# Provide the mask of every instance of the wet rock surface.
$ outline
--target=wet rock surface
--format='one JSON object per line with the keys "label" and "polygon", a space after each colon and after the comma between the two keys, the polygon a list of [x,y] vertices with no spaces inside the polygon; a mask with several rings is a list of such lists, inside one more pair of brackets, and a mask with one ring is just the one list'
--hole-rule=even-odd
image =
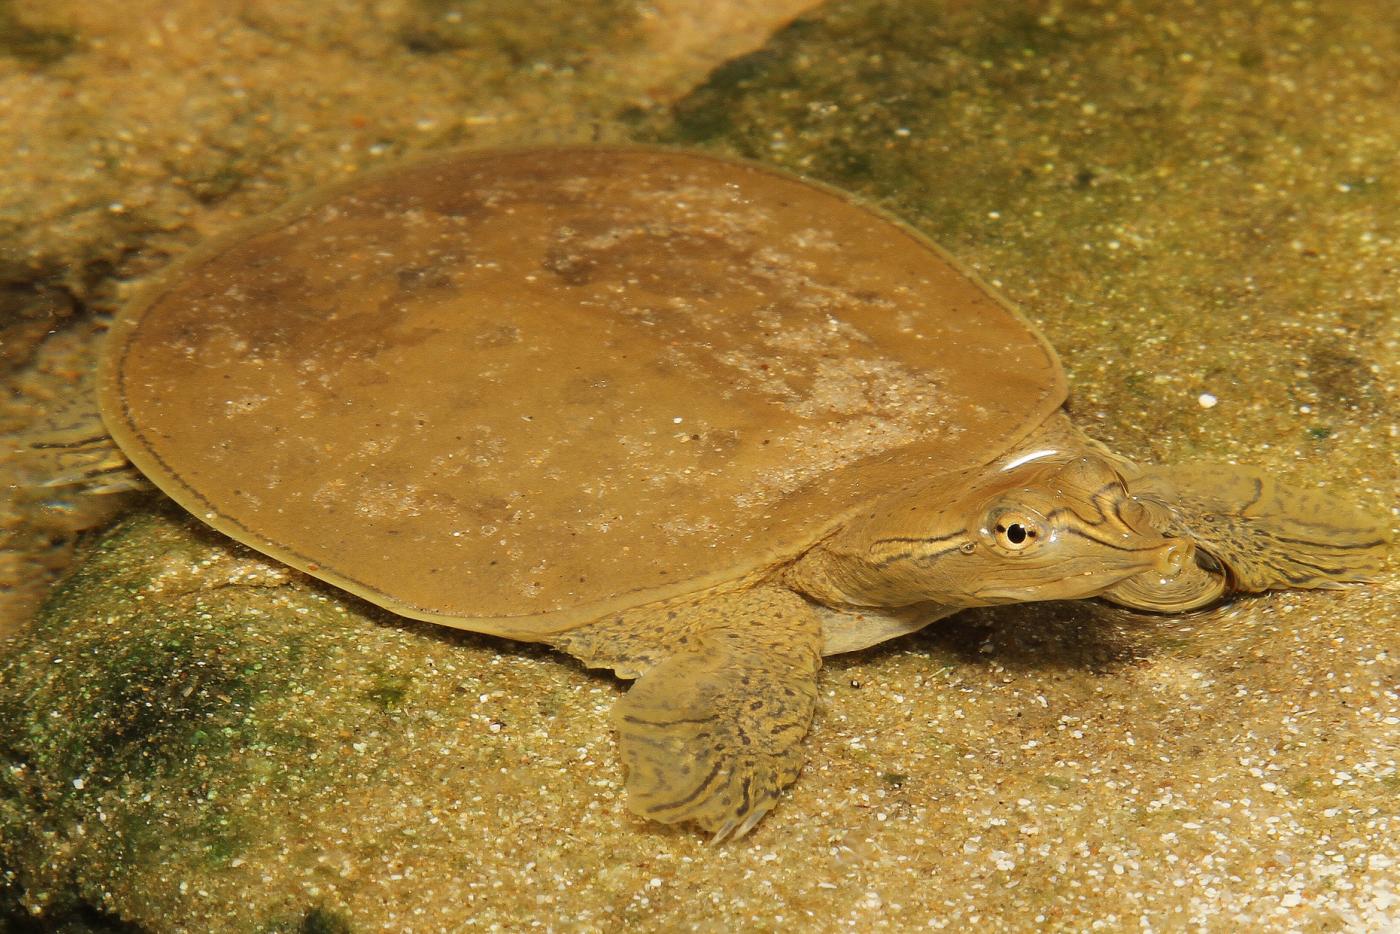
{"label": "wet rock surface", "polygon": [[[542,649],[401,621],[232,545],[152,497],[99,539],[0,663],[0,911],[15,924],[128,924],[139,930],[423,930],[550,928],[899,930],[915,927],[1380,930],[1400,920],[1397,577],[1349,591],[1269,595],[1186,617],[1134,617],[1088,603],[964,614],[911,639],[826,663],[807,768],[789,796],[748,839],[714,850],[692,831],[660,829],[626,815],[607,713],[623,686]],[[1397,203],[1385,180],[1395,175],[1397,29],[1382,2],[1229,10],[1210,5],[1075,5],[1011,13],[994,3],[938,14],[917,3],[831,3],[730,64],[672,107],[632,109],[615,132],[747,154],[811,173],[895,209],[994,282],[1043,326],[1067,363],[1076,420],[1123,453],[1146,460],[1238,459],[1347,492],[1375,509],[1393,508],[1397,484]],[[341,168],[322,160],[345,144],[358,166],[381,130],[398,152],[410,126],[356,127],[354,99],[399,105],[412,94],[361,68],[354,92],[323,104],[268,83],[252,100],[308,102],[296,122],[231,121],[315,171],[257,171],[177,224],[175,243]],[[113,48],[119,29],[13,5],[31,32],[77,36],[15,66],[22,82],[71,82],[84,48]],[[215,49],[218,33],[161,25],[123,46],[133,62],[171,54],[154,39]],[[154,159],[120,188],[163,205],[180,190]],[[301,16],[256,33],[285,43],[354,29]],[[123,290],[98,270],[90,293],[98,306]],[[325,145],[298,149],[302,124]]]}

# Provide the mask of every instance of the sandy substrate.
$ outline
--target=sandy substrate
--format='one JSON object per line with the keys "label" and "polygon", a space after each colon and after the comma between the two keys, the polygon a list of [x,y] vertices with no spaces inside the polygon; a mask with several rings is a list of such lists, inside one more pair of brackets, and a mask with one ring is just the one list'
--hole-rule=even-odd
{"label": "sandy substrate", "polygon": [[[147,498],[87,555],[0,668],[0,919],[121,919],[143,930],[880,930],[939,929],[1379,931],[1400,924],[1400,622],[1394,560],[1376,585],[1337,592],[1273,594],[1184,618],[1133,617],[1092,604],[1036,606],[965,615],[911,639],[827,663],[804,776],[749,838],[715,850],[690,830],[651,827],[627,815],[607,712],[624,687],[547,651],[397,620],[236,548]],[[5,276],[46,309],[108,308],[165,255],[306,185],[431,144],[537,139],[635,136],[745,154],[809,172],[896,210],[978,269],[1041,324],[1067,363],[1076,420],[1122,453],[1148,461],[1238,460],[1334,490],[1395,517],[1400,366],[1400,202],[1393,193],[1400,125],[1400,29],[1385,1],[1319,6],[1183,4],[1068,5],[1005,13],[1006,4],[843,3],[826,6],[671,104],[646,98],[674,79],[633,79],[599,48],[645,44],[647,13],[581,6],[572,27],[506,35],[493,19],[452,22],[450,4],[268,6],[231,18],[194,3],[160,17],[99,7],[9,5],[35,35],[0,80],[6,136],[28,141],[5,171]],[[46,328],[28,324],[28,351],[4,358],[20,374]]]}

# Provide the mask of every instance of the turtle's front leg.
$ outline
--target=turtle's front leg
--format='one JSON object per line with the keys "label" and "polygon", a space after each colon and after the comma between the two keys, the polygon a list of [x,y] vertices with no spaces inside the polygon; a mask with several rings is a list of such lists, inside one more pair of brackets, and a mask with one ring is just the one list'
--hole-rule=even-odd
{"label": "turtle's front leg", "polygon": [[774,806],[781,791],[797,777],[803,761],[801,742],[810,727],[816,700],[816,674],[820,666],[821,626],[808,604],[789,590],[761,587],[711,598],[690,608],[689,637],[676,653],[645,671],[615,708],[614,717],[627,774],[628,807],[638,815],[667,823],[693,821],[714,834],[714,843],[744,835]]}

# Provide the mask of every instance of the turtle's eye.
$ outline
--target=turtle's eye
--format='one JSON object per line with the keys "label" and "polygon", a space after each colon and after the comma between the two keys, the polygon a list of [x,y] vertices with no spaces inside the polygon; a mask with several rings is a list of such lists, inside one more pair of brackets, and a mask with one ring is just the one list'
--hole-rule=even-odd
{"label": "turtle's eye", "polygon": [[991,531],[997,545],[1006,552],[1017,553],[1023,552],[1037,545],[1044,535],[1044,528],[1037,519],[1027,514],[1016,511],[1007,511],[996,515],[991,526]]}

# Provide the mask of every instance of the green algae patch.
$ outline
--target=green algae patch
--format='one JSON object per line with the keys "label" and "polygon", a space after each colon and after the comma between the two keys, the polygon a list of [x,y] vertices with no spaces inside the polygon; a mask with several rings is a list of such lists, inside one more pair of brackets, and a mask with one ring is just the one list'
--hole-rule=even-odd
{"label": "green algae patch", "polygon": [[273,920],[259,925],[256,929],[257,934],[353,934],[357,929],[348,915],[342,912],[317,906],[307,910],[299,917]]}
{"label": "green algae patch", "polygon": [[[1396,923],[1396,581],[1332,594],[1272,595],[1169,623],[1042,607],[986,613],[964,639],[931,633],[879,652],[829,661],[808,773],[796,793],[744,845],[715,851],[690,834],[651,831],[623,814],[605,714],[620,689],[544,653],[391,621],[262,563],[254,580],[231,573],[230,549],[168,514],[123,527],[69,583],[0,677],[9,707],[0,730],[0,920],[47,904],[41,921],[134,919],[150,930],[227,928],[270,931],[498,927],[576,919],[579,928],[615,929],[623,912],[643,930],[682,930],[709,916],[750,929],[982,928],[1084,930],[1113,917],[1120,926],[1383,931]],[[1327,6],[1042,5],[1068,23],[1008,23],[1005,3],[968,4],[935,18],[928,3],[837,3],[791,28],[762,51],[717,73],[652,136],[749,154],[851,185],[908,216],[1042,320],[1072,372],[1076,417],[1097,435],[1146,460],[1209,454],[1257,462],[1387,503],[1397,485],[1394,445],[1396,203],[1382,180],[1395,177],[1397,33],[1377,29],[1390,5],[1352,0]],[[11,751],[37,748],[61,762],[57,736],[114,735],[61,721],[70,709],[41,672],[75,640],[97,650],[70,660],[101,682],[103,654],[142,621],[152,590],[180,580],[189,600],[248,599],[278,620],[245,621],[266,659],[247,659],[249,724],[202,700],[216,731],[128,721],[124,741],[89,742],[147,768],[143,786],[63,804],[77,775],[40,774]],[[140,735],[187,739],[219,769],[140,748]],[[145,537],[187,566],[223,554],[193,575],[139,555]],[[146,639],[141,654],[191,666],[188,654]],[[211,641],[181,629],[173,640],[204,650]],[[844,754],[857,741],[876,750],[857,762]],[[82,641],[86,625],[105,626],[103,640]],[[1028,729],[1018,713],[1045,711]],[[849,679],[880,690],[845,691]]]}
{"label": "green algae patch", "polygon": [[78,46],[78,37],[67,30],[38,28],[25,22],[15,10],[13,0],[0,0],[0,56],[9,56],[31,65],[42,66],[52,65],[69,55]]}
{"label": "green algae patch", "polygon": [[386,713],[403,706],[412,686],[412,677],[406,673],[378,671],[372,675],[371,685],[363,695],[368,702],[381,711]]}
{"label": "green algae patch", "polygon": [[514,68],[556,69],[586,66],[594,49],[616,46],[636,29],[637,5],[619,0],[561,7],[553,0],[415,0],[398,33],[399,40],[411,52],[422,55],[459,54],[466,62],[497,59]]}
{"label": "green algae patch", "polygon": [[[266,802],[340,777],[339,745],[360,727],[353,704],[342,720],[306,700],[337,667],[333,658],[339,637],[346,635],[345,609],[312,589],[294,587],[286,573],[167,510],[128,518],[94,545],[86,562],[55,591],[36,624],[0,663],[0,757],[0,862],[11,868],[0,891],[0,912],[97,910],[126,883],[138,890],[152,886],[151,875],[173,868],[196,875],[238,864],[252,841],[266,842]],[[365,693],[401,690],[370,674]]]}
{"label": "green algae patch", "polygon": [[[541,801],[540,790],[557,781],[567,762],[582,779],[602,767],[576,755],[607,735],[601,713],[589,718],[590,703],[564,691],[571,672],[542,652],[521,654],[541,675],[522,677],[489,640],[395,618],[267,560],[201,527],[170,507],[126,518],[89,547],[84,563],[58,587],[38,618],[0,663],[0,918],[108,917],[151,930],[200,929],[216,916],[238,930],[343,930],[355,913],[347,905],[373,903],[384,849],[430,846],[458,862],[464,853],[509,852],[493,839],[499,825],[573,826],[603,778],[579,785],[585,800]],[[549,734],[573,753],[521,753],[519,738],[540,731],[539,703],[559,711]],[[502,815],[464,824],[462,808]],[[528,814],[510,816],[512,802],[526,802]]]}

